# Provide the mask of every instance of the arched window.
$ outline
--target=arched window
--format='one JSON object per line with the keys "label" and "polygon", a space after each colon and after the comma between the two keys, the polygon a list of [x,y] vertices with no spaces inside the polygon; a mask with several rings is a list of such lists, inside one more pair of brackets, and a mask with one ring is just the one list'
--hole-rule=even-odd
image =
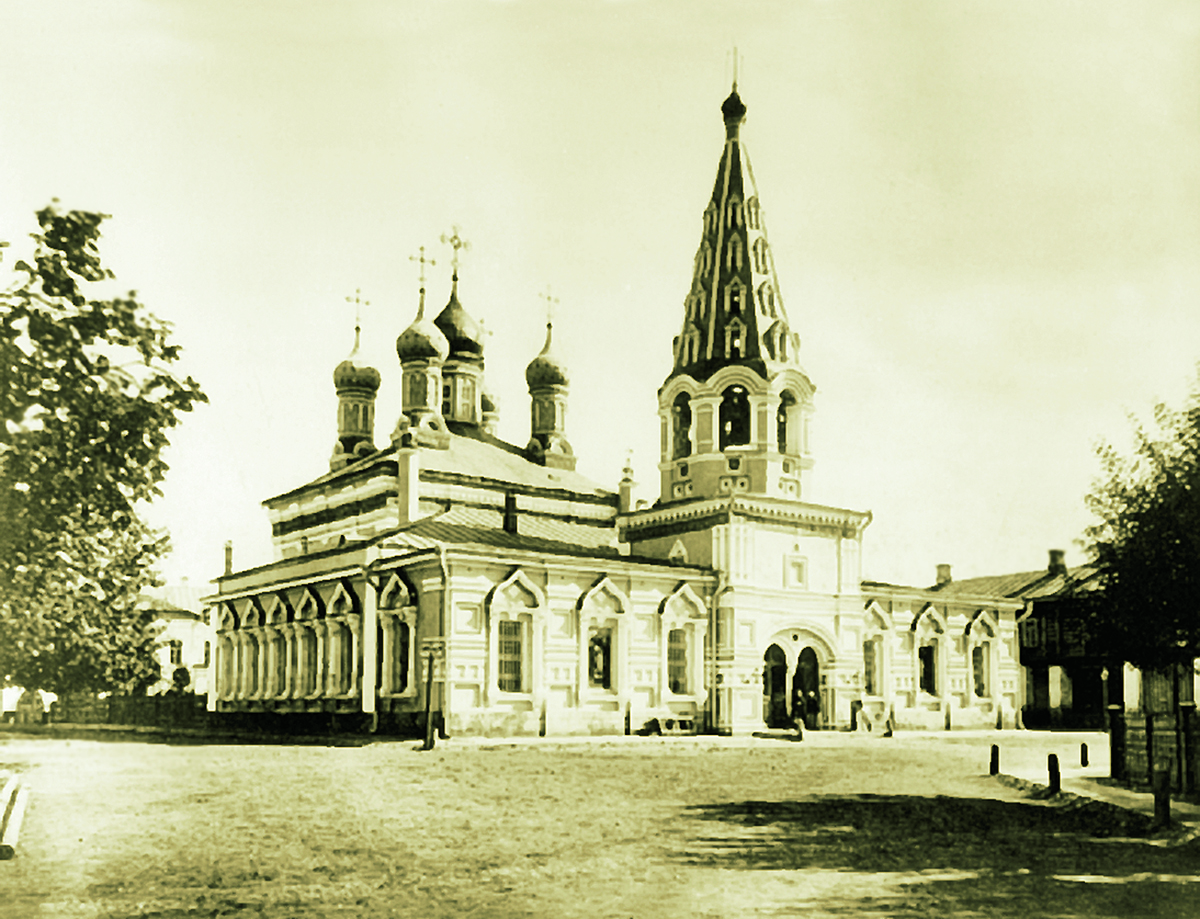
{"label": "arched window", "polygon": [[759,229],[760,225],[760,211],[758,197],[751,197],[746,203],[746,210],[747,226],[752,229]]}
{"label": "arched window", "polygon": [[741,202],[737,198],[733,198],[728,202],[727,207],[726,222],[729,227],[735,228],[739,225],[741,212]]}
{"label": "arched window", "polygon": [[743,263],[743,244],[740,236],[733,234],[730,240],[727,251],[727,257],[726,268],[733,270],[741,270]]}
{"label": "arched window", "polygon": [[776,312],[774,291],[770,282],[763,282],[758,288],[758,292],[759,308],[764,314],[772,317],[776,317]]}
{"label": "arched window", "polygon": [[735,318],[725,328],[725,357],[731,360],[739,360],[745,355],[745,329],[740,321]]}
{"label": "arched window", "polygon": [[710,233],[715,230],[716,218],[716,207],[711,202],[706,209],[703,216],[704,229],[706,233]]}
{"label": "arched window", "polygon": [[767,265],[766,242],[761,236],[753,242],[752,253],[754,271],[761,274],[766,274],[768,270]]}
{"label": "arched window", "polygon": [[673,435],[673,453],[672,458],[676,459],[689,456],[692,451],[690,436],[690,429],[692,421],[692,414],[690,406],[690,396],[686,393],[680,393],[675,399],[672,407]]}
{"label": "arched window", "polygon": [[796,403],[796,399],[790,391],[785,390],[781,395],[776,418],[777,447],[779,453],[789,453],[789,416]]}
{"label": "arched window", "polygon": [[719,409],[719,422],[720,426],[719,445],[722,450],[729,446],[747,444],[750,438],[750,407],[747,393],[744,387],[734,385],[724,391]]}
{"label": "arched window", "polygon": [[726,288],[726,298],[725,296],[726,309],[729,314],[736,316],[740,316],[742,311],[744,293],[742,285],[736,280]]}

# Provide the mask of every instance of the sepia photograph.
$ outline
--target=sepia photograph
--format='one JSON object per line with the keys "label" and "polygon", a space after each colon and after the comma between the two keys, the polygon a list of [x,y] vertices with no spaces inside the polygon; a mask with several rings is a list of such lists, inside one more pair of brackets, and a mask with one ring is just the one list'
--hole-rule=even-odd
{"label": "sepia photograph", "polygon": [[4,0],[0,19],[0,917],[681,917],[1200,917],[1200,6],[1190,0],[343,0],[61,0]]}

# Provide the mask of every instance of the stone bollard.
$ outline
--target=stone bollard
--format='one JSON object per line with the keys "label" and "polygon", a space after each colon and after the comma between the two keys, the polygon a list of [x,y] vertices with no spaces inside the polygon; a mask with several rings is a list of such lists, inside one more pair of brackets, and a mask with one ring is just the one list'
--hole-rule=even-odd
{"label": "stone bollard", "polygon": [[1151,829],[1161,829],[1170,826],[1170,770],[1156,768],[1152,770],[1151,785],[1154,801],[1154,817]]}
{"label": "stone bollard", "polygon": [[1083,768],[1089,766],[1088,748],[1086,743],[1081,743],[1080,748],[1080,763]]}
{"label": "stone bollard", "polygon": [[989,775],[996,776],[999,774],[1000,755],[1000,747],[994,743],[991,747],[991,751],[989,771]]}
{"label": "stone bollard", "polygon": [[1050,794],[1058,794],[1061,790],[1061,778],[1058,758],[1056,754],[1049,754],[1048,759],[1049,785],[1049,790]]}

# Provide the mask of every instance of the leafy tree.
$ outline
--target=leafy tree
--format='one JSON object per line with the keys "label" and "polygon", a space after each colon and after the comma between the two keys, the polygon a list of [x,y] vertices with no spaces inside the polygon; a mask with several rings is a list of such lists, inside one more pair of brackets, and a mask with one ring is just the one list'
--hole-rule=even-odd
{"label": "leafy tree", "polygon": [[115,275],[101,264],[97,246],[104,214],[61,210],[54,203],[38,212],[33,262],[15,261],[12,284],[0,293],[0,409],[4,421],[0,448],[0,678],[16,684],[56,691],[142,691],[158,679],[152,612],[136,608],[142,588],[156,584],[153,564],[168,549],[167,537],[152,530],[137,514],[137,503],[155,497],[168,468],[161,455],[180,414],[207,400],[192,377],[181,379],[169,368],[178,358],[179,347],[169,343],[170,326],[144,309],[133,292],[108,299],[97,295]]}
{"label": "leafy tree", "polygon": [[1146,670],[1162,670],[1173,664],[1188,664],[1200,654],[1200,376],[1182,411],[1160,404],[1156,406],[1151,427],[1134,420],[1135,449],[1130,457],[1123,456],[1109,443],[1097,448],[1103,471],[1087,501],[1099,522],[1087,530],[1088,550],[1100,574],[1101,591],[1096,598],[1089,628],[1106,652]]}

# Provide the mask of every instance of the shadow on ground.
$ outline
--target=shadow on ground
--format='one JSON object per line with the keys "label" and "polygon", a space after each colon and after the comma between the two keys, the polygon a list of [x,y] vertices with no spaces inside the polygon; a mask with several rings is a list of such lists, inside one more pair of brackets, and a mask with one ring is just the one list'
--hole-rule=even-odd
{"label": "shadow on ground", "polygon": [[[969,915],[1086,916],[1191,916],[1200,895],[1200,845],[1195,840],[1173,845],[1152,836],[1149,818],[1100,802],[1069,797],[1042,804],[946,796],[819,796],[788,802],[745,801],[687,808],[696,833],[675,857],[691,866],[744,870],[844,873],[861,879],[863,891],[893,891],[875,904],[891,914]],[[857,909],[867,914],[865,901]]]}

